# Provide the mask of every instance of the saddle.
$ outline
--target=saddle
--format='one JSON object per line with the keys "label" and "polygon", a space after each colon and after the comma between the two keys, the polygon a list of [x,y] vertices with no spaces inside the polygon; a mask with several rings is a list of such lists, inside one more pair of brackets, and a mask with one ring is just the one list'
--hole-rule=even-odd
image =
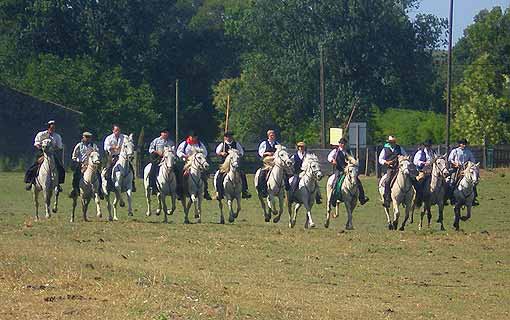
{"label": "saddle", "polygon": [[[385,181],[386,183],[387,175],[388,174],[384,174],[381,178],[379,184],[380,187],[384,187]],[[398,174],[395,174],[390,183],[390,188],[392,188],[395,183],[397,179]]]}

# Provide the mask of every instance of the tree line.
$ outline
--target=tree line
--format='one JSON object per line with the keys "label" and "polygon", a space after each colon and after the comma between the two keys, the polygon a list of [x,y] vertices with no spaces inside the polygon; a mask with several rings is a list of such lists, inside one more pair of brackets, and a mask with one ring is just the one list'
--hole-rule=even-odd
{"label": "tree line", "polygon": [[[129,0],[107,1],[73,0],[5,0],[0,3],[0,82],[26,92],[83,111],[82,127],[97,133],[108,132],[111,122],[119,122],[128,131],[153,135],[162,127],[172,127],[175,120],[175,80],[180,79],[180,119],[181,136],[191,128],[210,141],[219,137],[224,124],[227,95],[231,101],[231,116],[229,126],[242,141],[254,142],[263,137],[266,129],[272,127],[279,131],[284,141],[304,140],[310,143],[318,143],[320,130],[319,95],[319,58],[322,50],[325,68],[325,99],[327,126],[344,126],[353,106],[357,106],[354,120],[370,122],[374,134],[382,134],[381,121],[396,113],[402,118],[412,109],[417,119],[427,119],[433,129],[417,134],[411,130],[399,130],[407,135],[404,139],[414,143],[428,134],[438,143],[445,135],[439,128],[444,110],[445,66],[437,63],[435,56],[444,44],[446,20],[423,13],[411,19],[409,13],[420,5],[418,0],[322,0]],[[508,13],[496,8],[479,14],[455,48],[457,78],[454,96],[455,134],[466,135],[462,123],[474,121],[468,132],[481,123],[495,122],[493,131],[475,132],[493,142],[508,141],[508,88],[500,82],[508,75],[508,26],[503,33],[500,26],[508,23]],[[483,120],[473,120],[473,111],[488,105],[499,115]],[[480,74],[477,66],[483,69],[483,80],[471,78]],[[484,36],[487,32],[496,34],[493,38]],[[493,69],[480,67],[489,62]],[[476,91],[480,99],[471,98]]]}

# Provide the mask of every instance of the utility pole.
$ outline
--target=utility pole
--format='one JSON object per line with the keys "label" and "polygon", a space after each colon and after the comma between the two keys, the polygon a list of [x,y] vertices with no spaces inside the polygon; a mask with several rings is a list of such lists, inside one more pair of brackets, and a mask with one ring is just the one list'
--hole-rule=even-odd
{"label": "utility pole", "polygon": [[448,35],[448,64],[447,87],[447,93],[446,116],[446,151],[448,154],[449,150],[450,144],[450,133],[451,111],[451,103],[452,69],[452,41],[453,11],[454,1],[450,0],[450,5]]}
{"label": "utility pole", "polygon": [[325,94],[324,71],[324,63],[323,44],[319,44],[320,58],[320,99],[321,121],[321,146],[324,150],[326,147],[326,133],[325,110]]}
{"label": "utility pole", "polygon": [[178,126],[179,120],[179,81],[180,80],[176,79],[175,84],[175,140],[178,145],[179,141],[179,124]]}

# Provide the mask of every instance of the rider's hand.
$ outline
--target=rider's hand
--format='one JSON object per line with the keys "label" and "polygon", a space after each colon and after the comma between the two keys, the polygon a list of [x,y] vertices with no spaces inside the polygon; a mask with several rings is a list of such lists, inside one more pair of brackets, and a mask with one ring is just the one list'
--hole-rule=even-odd
{"label": "rider's hand", "polygon": [[267,156],[273,156],[274,153],[272,152],[266,152],[262,155]]}
{"label": "rider's hand", "polygon": [[227,156],[227,152],[222,152],[224,151],[220,152],[220,156],[225,157]]}
{"label": "rider's hand", "polygon": [[393,162],[387,160],[383,163],[385,163],[385,165],[389,165]]}

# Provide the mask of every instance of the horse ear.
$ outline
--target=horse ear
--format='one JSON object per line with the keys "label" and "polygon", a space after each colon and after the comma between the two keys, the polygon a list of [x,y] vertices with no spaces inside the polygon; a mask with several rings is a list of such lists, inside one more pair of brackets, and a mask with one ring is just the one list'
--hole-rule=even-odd
{"label": "horse ear", "polygon": [[480,165],[480,162],[478,162],[474,165],[477,167],[481,166]]}

